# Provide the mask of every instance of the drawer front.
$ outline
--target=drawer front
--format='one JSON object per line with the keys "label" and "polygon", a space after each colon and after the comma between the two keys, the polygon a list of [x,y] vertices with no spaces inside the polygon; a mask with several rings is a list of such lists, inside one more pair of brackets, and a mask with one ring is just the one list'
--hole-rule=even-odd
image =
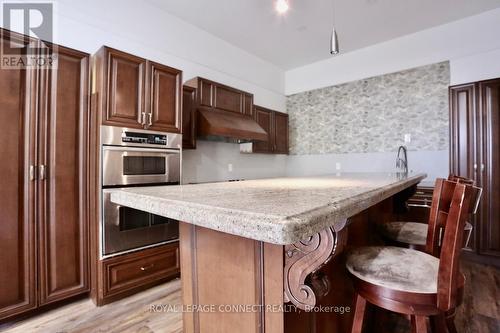
{"label": "drawer front", "polygon": [[104,290],[104,295],[107,296],[129,290],[141,287],[146,284],[175,275],[179,274],[179,249],[178,242],[157,248],[151,249],[127,255],[112,258],[104,261],[104,273],[105,277]]}

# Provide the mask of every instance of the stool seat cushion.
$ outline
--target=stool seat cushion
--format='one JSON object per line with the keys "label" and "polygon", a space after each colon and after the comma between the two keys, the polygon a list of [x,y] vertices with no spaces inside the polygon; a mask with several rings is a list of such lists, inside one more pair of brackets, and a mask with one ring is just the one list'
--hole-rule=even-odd
{"label": "stool seat cushion", "polygon": [[416,293],[433,294],[437,293],[437,283],[439,264],[439,259],[420,251],[398,247],[386,246],[371,246],[357,248],[350,251],[347,256],[346,266],[349,272],[359,279],[375,285],[399,291]]}
{"label": "stool seat cushion", "polygon": [[423,223],[411,222],[389,222],[381,225],[380,228],[383,235],[387,238],[401,243],[408,244],[425,246],[426,242],[428,229],[428,225]]}

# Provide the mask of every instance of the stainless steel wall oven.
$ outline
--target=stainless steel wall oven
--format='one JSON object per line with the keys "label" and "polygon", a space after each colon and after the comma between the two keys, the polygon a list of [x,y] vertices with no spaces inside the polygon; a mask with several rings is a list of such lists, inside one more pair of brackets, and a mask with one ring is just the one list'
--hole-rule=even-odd
{"label": "stainless steel wall oven", "polygon": [[137,186],[176,185],[180,183],[181,146],[182,138],[180,134],[168,133],[108,126],[101,126],[102,196],[102,222],[101,227],[102,255],[107,256],[166,242],[178,240],[178,221],[130,208],[117,205],[110,201],[110,193],[118,188]]}

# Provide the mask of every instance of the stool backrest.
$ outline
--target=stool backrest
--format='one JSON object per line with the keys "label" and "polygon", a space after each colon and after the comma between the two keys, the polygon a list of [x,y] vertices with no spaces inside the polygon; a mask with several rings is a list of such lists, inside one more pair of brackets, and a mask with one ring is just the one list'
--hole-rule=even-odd
{"label": "stool backrest", "polygon": [[426,252],[438,258],[440,254],[439,248],[440,244],[440,230],[446,222],[454,191],[458,183],[453,181],[449,181],[439,178],[436,181],[432,199],[428,225],[428,231],[425,252]]}
{"label": "stool backrest", "polygon": [[475,183],[476,182],[472,179],[464,177],[451,174],[448,176],[448,180],[465,184],[470,185],[474,185]]}
{"label": "stool backrest", "polygon": [[[449,210],[452,197],[456,184],[463,184],[471,187],[472,204],[469,205],[467,213],[469,217],[474,214],[476,214],[482,195],[482,188],[474,186],[473,187],[474,181],[461,177],[454,177],[450,176],[448,180],[437,179],[433,196],[429,220],[426,246],[424,251],[436,257],[440,257],[441,250],[440,248],[444,235],[443,230],[446,228],[447,214]],[[464,241],[463,247],[467,246],[468,240]],[[472,230],[467,231],[469,237],[472,232]]]}
{"label": "stool backrest", "polygon": [[[470,210],[470,206],[474,204],[474,190],[472,186],[463,184],[456,183],[451,202],[447,215],[446,222],[446,227],[444,230],[444,235],[441,248],[438,278],[438,292],[437,305],[440,310],[447,311],[456,306],[459,274],[459,260],[463,242],[464,232],[464,227]],[[445,185],[449,181],[443,181]]]}

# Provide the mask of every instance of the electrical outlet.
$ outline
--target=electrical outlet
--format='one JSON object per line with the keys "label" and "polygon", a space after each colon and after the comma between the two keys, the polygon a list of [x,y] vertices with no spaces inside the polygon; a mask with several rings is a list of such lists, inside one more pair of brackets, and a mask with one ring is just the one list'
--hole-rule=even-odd
{"label": "electrical outlet", "polygon": [[411,141],[411,134],[405,134],[404,137],[404,142],[406,143],[410,143]]}
{"label": "electrical outlet", "polygon": [[340,162],[336,162],[335,165],[336,170],[341,170],[341,163]]}
{"label": "electrical outlet", "polygon": [[228,172],[232,172],[233,170],[233,164],[229,163],[228,166]]}

